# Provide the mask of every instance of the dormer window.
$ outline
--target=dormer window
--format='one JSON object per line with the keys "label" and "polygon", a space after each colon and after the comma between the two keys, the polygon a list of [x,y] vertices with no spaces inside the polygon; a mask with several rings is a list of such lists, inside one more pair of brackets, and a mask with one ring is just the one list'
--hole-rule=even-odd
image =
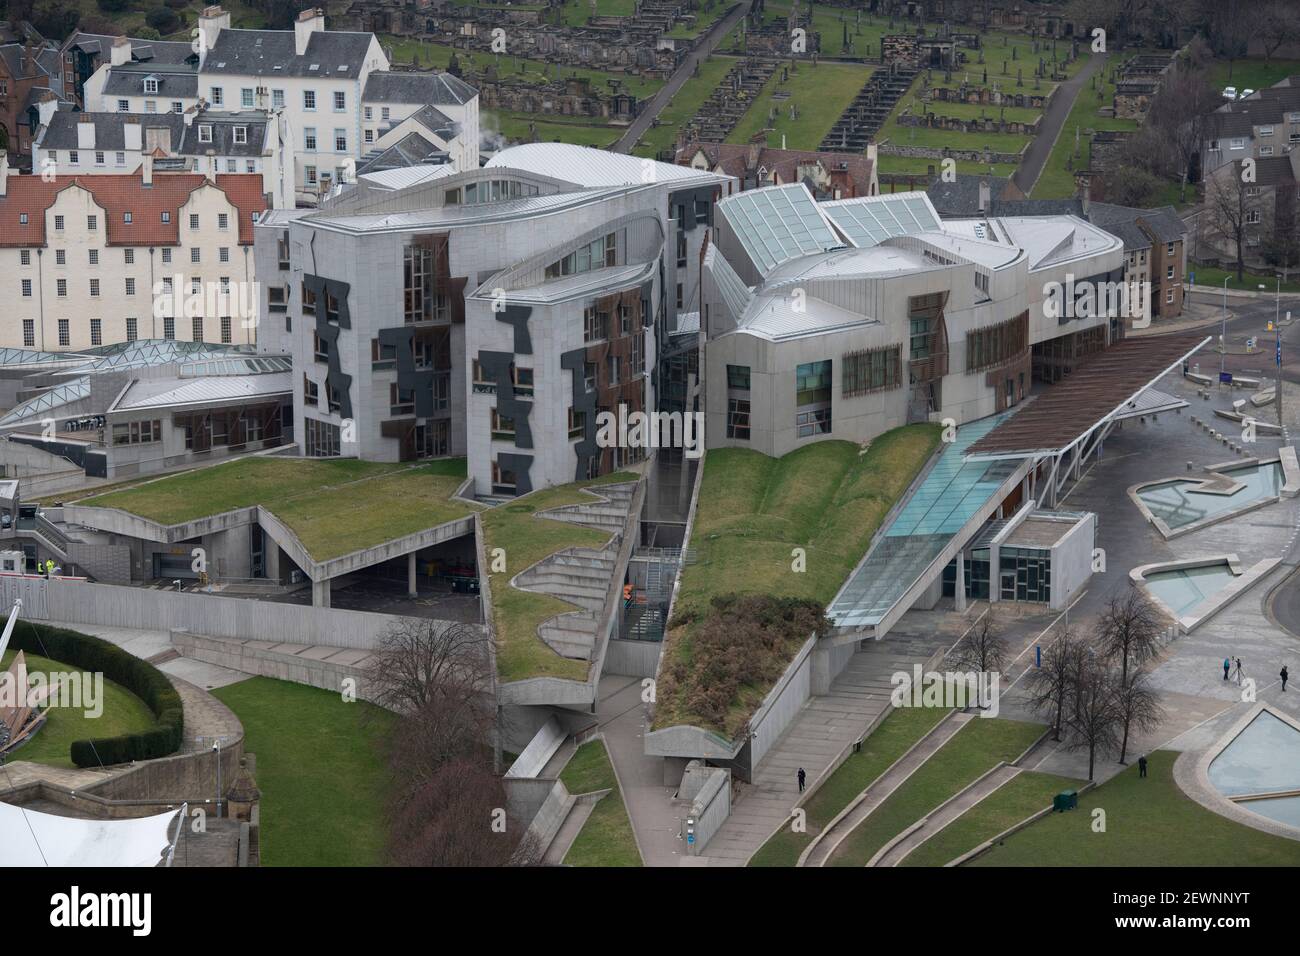
{"label": "dormer window", "polygon": [[233,128],[234,142],[237,144],[247,144],[247,128],[244,126],[236,126]]}
{"label": "dormer window", "polygon": [[145,78],[144,83],[144,92],[147,94],[155,94],[159,92],[159,81],[156,77],[150,76]]}
{"label": "dormer window", "polygon": [[204,143],[212,143],[212,126],[208,124],[201,124],[199,127],[199,142]]}

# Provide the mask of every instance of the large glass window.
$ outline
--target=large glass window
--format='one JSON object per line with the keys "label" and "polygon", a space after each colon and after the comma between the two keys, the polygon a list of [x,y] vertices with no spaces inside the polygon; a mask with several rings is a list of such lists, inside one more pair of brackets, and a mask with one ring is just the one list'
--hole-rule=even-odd
{"label": "large glass window", "polygon": [[751,387],[751,370],[749,366],[729,365],[727,367],[728,387],[733,389],[749,391]]}
{"label": "large glass window", "polygon": [[750,437],[750,420],[751,404],[749,400],[735,399],[729,399],[727,430],[727,438],[749,441]]}
{"label": "large glass window", "polygon": [[1033,548],[1003,547],[1000,551],[1000,595],[1005,600],[1011,600],[1046,603],[1050,600],[1050,574],[1051,568],[1050,551]]}
{"label": "large glass window", "polygon": [[831,386],[832,364],[830,360],[798,365],[797,370],[796,393],[797,405],[802,406],[831,402]]}
{"label": "large glass window", "polygon": [[847,397],[900,387],[901,380],[900,347],[896,346],[848,353],[843,356],[842,373],[842,394]]}

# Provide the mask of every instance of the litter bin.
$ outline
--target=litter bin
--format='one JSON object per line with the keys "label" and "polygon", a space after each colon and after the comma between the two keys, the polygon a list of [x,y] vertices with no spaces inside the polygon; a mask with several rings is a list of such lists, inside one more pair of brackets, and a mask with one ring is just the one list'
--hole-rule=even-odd
{"label": "litter bin", "polygon": [[1077,801],[1078,795],[1076,790],[1067,790],[1057,794],[1054,798],[1053,809],[1057,812],[1062,812],[1077,808]]}

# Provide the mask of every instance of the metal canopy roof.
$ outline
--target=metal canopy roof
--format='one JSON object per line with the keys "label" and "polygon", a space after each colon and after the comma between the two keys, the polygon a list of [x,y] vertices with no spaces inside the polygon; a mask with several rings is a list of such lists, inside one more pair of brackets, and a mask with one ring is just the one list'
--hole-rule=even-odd
{"label": "metal canopy roof", "polygon": [[1059,454],[1117,413],[1122,414],[1139,394],[1211,339],[1196,333],[1190,335],[1156,336],[1127,340],[1084,359],[1065,380],[1049,388],[969,448],[968,455],[977,458],[1019,458]]}

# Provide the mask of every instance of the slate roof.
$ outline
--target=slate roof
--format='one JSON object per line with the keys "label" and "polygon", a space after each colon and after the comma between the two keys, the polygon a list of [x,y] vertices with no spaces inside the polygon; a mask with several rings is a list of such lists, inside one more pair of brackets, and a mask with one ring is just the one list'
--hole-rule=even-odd
{"label": "slate roof", "polygon": [[[0,197],[0,247],[32,247],[45,245],[45,213],[64,189],[77,185],[89,191],[105,213],[108,244],[120,246],[179,245],[179,210],[193,192],[207,182],[203,175],[187,173],[155,173],[151,187],[144,186],[140,173],[127,174],[94,174],[82,176],[61,176],[49,181],[35,175],[13,176],[8,179],[6,196]],[[240,245],[251,245],[253,241],[253,216],[266,210],[261,176],[257,174],[217,175],[215,184],[237,208]],[[171,211],[170,222],[164,223],[161,216],[163,210]],[[124,212],[132,212],[132,223],[124,223]],[[29,221],[22,225],[20,218],[25,212]]]}
{"label": "slate roof", "polygon": [[[191,124],[183,129],[183,134],[179,139],[173,137],[174,151],[182,155],[205,155],[211,149],[217,157],[260,157],[264,151],[266,136],[267,114],[256,111],[233,113],[206,111],[196,115]],[[199,139],[200,126],[212,126],[212,142],[204,142]],[[236,143],[234,129],[240,126],[246,127],[246,143]]]}
{"label": "slate roof", "polygon": [[458,105],[467,102],[477,95],[476,89],[456,76],[445,72],[409,72],[375,71],[368,76],[362,99],[366,103],[384,103]]}
{"label": "slate roof", "polygon": [[[927,189],[927,194],[932,204],[941,217],[956,218],[980,215],[979,202],[979,188],[981,180],[988,180],[991,200],[1012,199],[1020,193],[1018,189],[1007,189],[1011,184],[1011,179],[973,174],[958,174],[953,182],[947,182],[937,176]],[[1016,194],[1008,197],[1008,191]]]}
{"label": "slate roof", "polygon": [[997,217],[1022,216],[1070,215],[1083,217],[1083,205],[1081,200],[1076,198],[1046,199],[993,200],[990,215]]}
{"label": "slate roof", "polygon": [[166,128],[170,130],[172,144],[178,143],[184,124],[183,115],[175,113],[143,114],[121,113],[84,113],[62,112],[54,114],[40,141],[40,149],[79,149],[78,130],[80,122],[92,121],[96,130],[93,149],[112,151],[126,149],[124,132],[128,119],[136,122],[141,128],[141,142],[145,140],[144,130],[150,128]]}
{"label": "slate roof", "polygon": [[868,196],[872,177],[873,163],[865,154],[760,147],[756,166],[751,170],[749,164],[750,148],[748,144],[692,143],[679,150],[676,158],[679,165],[688,165],[697,153],[703,151],[711,170],[720,168],[723,173],[754,185],[754,175],[759,167],[765,168],[784,185],[795,182],[798,168],[820,162],[829,173],[839,173],[848,177],[853,184],[859,196]]}
{"label": "slate roof", "polygon": [[342,79],[355,79],[359,77],[373,35],[368,33],[337,31],[315,31],[310,36],[305,53],[301,56],[296,54],[295,31],[222,29],[204,61],[201,73],[205,75],[238,75],[312,77]]}
{"label": "slate roof", "polygon": [[[150,40],[139,38],[128,38],[131,42],[133,60],[158,64],[184,64],[192,57],[197,58],[189,42],[183,41],[172,41]],[[64,43],[64,49],[79,48],[87,53],[100,55],[105,61],[109,61],[115,36],[88,33],[77,31]]]}
{"label": "slate roof", "polygon": [[[171,68],[154,70],[134,64],[130,67],[117,67],[110,69],[103,89],[106,96],[147,96],[162,99],[195,98],[198,94],[198,75],[192,70]],[[145,80],[149,77],[155,77],[159,82],[158,93],[146,93]]]}
{"label": "slate roof", "polygon": [[387,148],[367,155],[363,159],[357,170],[358,175],[418,165],[439,164],[447,161],[448,153],[418,133],[411,132]]}

